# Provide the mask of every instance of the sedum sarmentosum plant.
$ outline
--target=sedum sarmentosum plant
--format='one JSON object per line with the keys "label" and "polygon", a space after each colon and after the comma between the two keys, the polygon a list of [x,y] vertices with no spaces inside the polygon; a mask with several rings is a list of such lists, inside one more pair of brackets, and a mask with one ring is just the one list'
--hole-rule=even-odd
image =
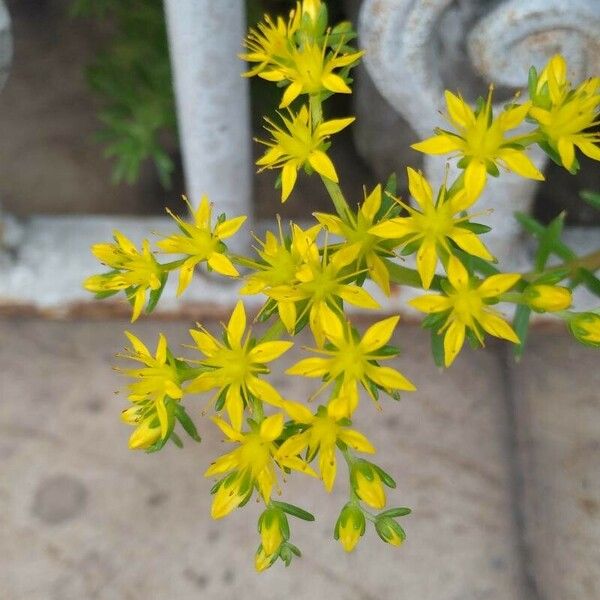
{"label": "sedum sarmentosum plant", "polygon": [[[323,107],[331,94],[351,92],[350,72],[362,56],[350,44],[355,36],[348,22],[329,28],[326,7],[320,0],[302,0],[287,18],[266,19],[245,39],[250,70],[244,75],[261,77],[281,87],[280,111],[266,122],[265,152],[257,161],[259,168],[279,170],[282,201],[290,199],[299,173],[319,176],[333,203],[334,213],[316,213],[314,225],[304,229],[294,222],[256,240],[255,256],[240,256],[229,251],[226,241],[242,227],[245,217],[214,216],[209,200],[203,197],[190,222],[174,217],[179,231],[139,248],[118,231],[112,243],[96,244],[91,251],[110,270],[87,278],[85,287],[102,299],[122,291],[133,306],[132,321],[155,307],[169,275],[179,274],[178,295],[184,292],[198,267],[241,281],[240,296],[259,295],[265,300],[256,320],[271,325],[260,337],[251,331],[243,300],[238,301],[220,336],[199,325],[189,331],[193,343],[186,357],[178,357],[161,333],[154,354],[130,332],[126,357],[138,365],[123,372],[132,379],[123,420],[134,428],[128,445],[151,453],[162,449],[169,440],[181,446],[180,427],[194,440],[201,440],[189,411],[199,412],[199,396],[207,394],[212,419],[233,449],[211,461],[204,475],[214,479],[212,517],[220,520],[255,496],[265,504],[258,521],[260,540],[255,560],[257,570],[267,569],[279,559],[287,565],[300,551],[290,540],[290,516],[310,521],[315,518],[301,508],[273,497],[288,473],[320,478],[327,491],[345,477],[349,495],[332,530],[344,549],[351,552],[371,525],[384,542],[400,546],[406,536],[398,520],[411,510],[387,506],[387,493],[396,486],[393,478],[372,460],[376,449],[353,422],[362,389],[376,406],[415,388],[403,371],[398,349],[390,343],[400,317],[392,316],[359,328],[346,313],[347,305],[376,310],[380,306],[364,285],[369,279],[388,296],[392,285],[410,286],[424,291],[409,304],[426,315],[422,325],[430,331],[435,362],[449,367],[467,342],[481,348],[489,335],[514,343],[517,356],[523,351],[531,312],[554,312],[581,343],[600,347],[600,310],[578,313],[571,310],[572,289],[583,284],[600,297],[600,282],[593,273],[600,268],[600,251],[580,258],[561,241],[562,215],[546,226],[523,214],[516,217],[538,243],[534,269],[527,273],[504,273],[481,238],[490,228],[474,221],[477,201],[489,177],[498,177],[505,169],[527,178],[544,179],[527,154],[535,143],[569,171],[577,171],[577,151],[600,160],[597,132],[600,79],[592,78],[575,87],[567,80],[565,60],[557,54],[541,72],[530,70],[529,100],[510,103],[494,116],[490,94],[473,108],[452,92],[446,94],[449,129],[438,129],[434,136],[413,146],[419,151],[458,158],[459,176],[435,189],[420,171],[408,167],[410,201],[397,198],[394,179],[367,192],[357,208],[347,202],[328,150],[335,133],[350,125],[354,118],[327,119]],[[306,328],[313,334],[314,347],[286,372],[290,376],[320,379],[322,385],[310,399],[287,398],[267,379],[271,366],[294,345],[294,337]],[[415,256],[416,270],[397,264],[396,256]],[[511,323],[498,307],[501,303],[517,306]]]}

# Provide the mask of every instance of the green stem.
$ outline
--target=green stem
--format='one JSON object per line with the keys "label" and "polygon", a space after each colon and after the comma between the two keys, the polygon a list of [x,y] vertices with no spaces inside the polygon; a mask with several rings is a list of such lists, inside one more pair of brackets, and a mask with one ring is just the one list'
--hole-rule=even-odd
{"label": "green stem", "polygon": [[[423,287],[419,273],[414,269],[402,266],[384,257],[383,260],[389,273],[390,279],[394,283],[422,289]],[[431,284],[430,289],[436,291],[441,291],[441,287],[440,283],[442,279],[439,275],[435,275]]]}
{"label": "green stem", "polygon": [[258,342],[262,343],[279,339],[282,334],[286,331],[285,327],[282,321],[278,318],[267,330],[260,338]]}
{"label": "green stem", "polygon": [[[321,175],[322,181],[334,205],[336,211],[342,220],[347,222],[351,222],[350,216],[351,212],[339,184]],[[320,94],[309,95],[309,102],[312,126],[314,128],[323,121],[322,104]]]}
{"label": "green stem", "polygon": [[540,275],[540,273],[532,272],[523,274],[523,279],[527,281],[536,279],[542,275],[560,271],[566,269],[570,270],[566,277],[572,277],[576,276],[579,269],[584,269],[594,273],[600,269],[600,249],[586,255],[570,260],[568,260],[561,264],[544,270]]}

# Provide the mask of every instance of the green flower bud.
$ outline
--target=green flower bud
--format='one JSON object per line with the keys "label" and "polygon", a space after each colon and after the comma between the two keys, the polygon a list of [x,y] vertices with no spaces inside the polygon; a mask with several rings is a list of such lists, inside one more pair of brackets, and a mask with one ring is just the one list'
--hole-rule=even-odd
{"label": "green flower bud", "polygon": [[536,284],[528,287],[523,293],[523,297],[527,304],[536,311],[545,312],[553,312],[565,310],[571,306],[572,300],[572,294],[570,289],[560,286],[541,284]]}
{"label": "green flower bud", "polygon": [[352,502],[348,502],[342,509],[335,526],[334,537],[339,540],[346,552],[350,552],[354,549],[360,538],[365,533],[365,517],[359,506]]}
{"label": "green flower bud", "polygon": [[400,546],[404,541],[406,536],[404,531],[400,525],[392,518],[388,516],[378,516],[375,522],[375,528],[381,539],[385,542],[395,546]]}
{"label": "green flower bud", "polygon": [[568,322],[569,328],[573,336],[580,342],[586,345],[594,347],[600,347],[600,314],[590,312],[576,313]]}

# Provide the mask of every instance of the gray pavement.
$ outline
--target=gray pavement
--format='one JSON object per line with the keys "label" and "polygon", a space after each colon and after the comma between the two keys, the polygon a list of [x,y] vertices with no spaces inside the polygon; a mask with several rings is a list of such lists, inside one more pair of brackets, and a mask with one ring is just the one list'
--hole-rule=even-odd
{"label": "gray pavement", "polygon": [[[396,477],[398,488],[389,494],[390,504],[411,506],[415,512],[404,520],[409,539],[400,549],[384,545],[370,530],[350,556],[331,538],[331,530],[347,492],[343,472],[331,497],[318,482],[291,476],[282,496],[316,513],[316,523],[292,522],[293,540],[305,554],[287,570],[278,565],[263,574],[255,574],[252,560],[257,541],[256,520],[260,507],[252,503],[219,522],[210,520],[210,483],[201,476],[208,463],[223,450],[220,435],[200,419],[204,441],[179,450],[171,445],[157,455],[129,452],[126,447],[129,429],[118,421],[125,398],[114,393],[124,382],[111,368],[115,353],[123,346],[125,321],[56,322],[14,319],[0,322],[0,596],[1,600],[146,599],[150,600],[261,598],[356,600],[596,600],[600,595],[600,410],[598,352],[580,347],[563,334],[543,330],[533,333],[529,355],[515,366],[501,345],[492,344],[483,352],[464,351],[451,370],[442,373],[432,364],[426,335],[414,326],[401,325],[396,341],[405,351],[396,366],[416,383],[418,392],[404,395],[401,403],[386,402],[381,414],[364,398],[355,423],[377,446],[379,463]],[[187,342],[188,323],[145,321],[131,329],[152,346],[160,328],[174,346]],[[273,380],[286,386],[286,395],[301,401],[309,388],[303,378],[285,379],[275,372]],[[204,401],[187,401],[197,417]],[[281,369],[298,357],[290,354],[280,361]]]}

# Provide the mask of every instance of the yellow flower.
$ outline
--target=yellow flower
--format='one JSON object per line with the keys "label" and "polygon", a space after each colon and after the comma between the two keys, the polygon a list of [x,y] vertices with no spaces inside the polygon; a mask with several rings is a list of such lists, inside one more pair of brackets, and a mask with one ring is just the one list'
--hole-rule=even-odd
{"label": "yellow flower", "polygon": [[359,381],[374,400],[377,400],[376,389],[380,388],[391,394],[395,390],[403,390],[412,391],[416,389],[410,381],[395,369],[385,366],[381,366],[377,363],[393,358],[398,353],[387,345],[399,320],[398,315],[380,321],[369,327],[361,339],[356,336],[349,322],[343,324],[335,317],[328,320],[324,325],[325,335],[330,344],[323,349],[314,351],[326,357],[312,357],[301,360],[286,371],[287,374],[300,375],[306,377],[324,378],[325,381],[320,391],[334,382],[356,389]]}
{"label": "yellow flower", "polygon": [[266,381],[256,375],[269,373],[266,364],[278,358],[292,346],[293,342],[283,341],[273,341],[255,344],[249,332],[243,341],[246,325],[246,314],[242,301],[238,301],[225,330],[225,338],[223,344],[205,330],[200,331],[193,329],[189,331],[198,348],[206,358],[197,362],[208,369],[190,382],[185,392],[202,392],[218,387],[217,396],[223,394],[225,407],[233,428],[237,431],[241,430],[244,408],[244,403],[248,404],[252,396],[274,405],[281,404],[281,395]]}
{"label": "yellow flower", "polygon": [[[356,249],[358,268],[366,267],[370,277],[382,290],[386,295],[390,295],[390,284],[389,273],[381,256],[393,256],[389,243],[381,239],[382,236],[374,235],[371,229],[382,204],[382,190],[381,185],[377,185],[365,199],[356,214],[348,212],[348,221],[344,221],[335,215],[327,213],[314,213],[315,218],[330,232],[345,238],[345,245]],[[385,214],[379,222],[386,223]]]}
{"label": "yellow flower", "polygon": [[[296,281],[286,284],[264,289],[264,293],[279,303],[283,301],[289,310],[284,323],[291,332],[295,325],[308,311],[309,323],[317,344],[322,347],[325,339],[324,330],[326,322],[336,319],[336,313],[340,313],[339,298],[353,305],[371,309],[378,308],[379,305],[363,288],[347,283],[356,277],[357,273],[348,272],[347,266],[355,260],[357,249],[348,247],[335,253],[332,258],[326,247],[320,255],[318,245],[306,234],[293,241],[298,245],[298,250],[304,257],[304,263],[296,273]],[[305,301],[305,306],[301,314],[297,315],[296,303]]]}
{"label": "yellow flower", "polygon": [[456,257],[450,256],[448,263],[447,272],[450,288],[447,295],[424,295],[408,302],[416,309],[426,313],[443,313],[448,312],[445,323],[439,331],[444,333],[444,343],[445,365],[449,366],[454,360],[463,346],[467,327],[483,345],[482,330],[489,334],[519,344],[519,338],[511,327],[498,312],[488,306],[489,303],[497,301],[500,295],[514,286],[520,278],[520,274],[500,274],[491,276],[478,284],[470,281],[468,272]]}
{"label": "yellow flower", "polygon": [[115,270],[105,274],[89,276],[84,283],[85,289],[94,293],[102,295],[125,290],[129,300],[133,302],[133,308],[131,322],[135,321],[140,315],[146,300],[146,291],[151,290],[158,290],[164,284],[164,275],[151,250],[148,240],[144,240],[142,244],[142,252],[138,251],[135,245],[123,234],[115,230],[113,236],[116,243],[112,244],[103,243],[93,245],[91,251],[99,261]]}
{"label": "yellow flower", "polygon": [[157,246],[166,253],[188,255],[180,268],[179,280],[177,295],[182,294],[188,286],[192,278],[195,266],[202,261],[206,261],[213,270],[223,275],[237,277],[239,273],[225,254],[226,248],[222,240],[230,237],[236,233],[246,219],[246,215],[218,222],[213,230],[211,223],[212,206],[207,197],[203,196],[197,209],[193,210],[187,199],[183,197],[194,217],[194,223],[187,223],[167,209],[168,213],[174,218],[183,234],[175,234],[157,242]]}
{"label": "yellow flower", "polygon": [[322,480],[327,491],[331,492],[335,481],[337,465],[336,460],[336,445],[338,440],[357,451],[367,453],[374,453],[375,449],[366,437],[361,433],[355,430],[349,429],[340,423],[340,419],[333,416],[329,410],[324,407],[320,407],[314,416],[306,406],[296,402],[284,401],[283,407],[295,422],[307,426],[302,432],[292,435],[282,444],[277,452],[276,456],[285,459],[299,455],[306,448],[308,449],[307,460],[311,461],[319,453],[319,467]]}
{"label": "yellow flower", "polygon": [[365,531],[365,518],[364,514],[360,508],[356,503],[348,502],[343,508],[336,523],[334,533],[334,537],[339,540],[346,552],[352,552]]}
{"label": "yellow flower", "polygon": [[575,313],[568,321],[569,329],[575,338],[582,343],[594,347],[600,347],[600,314],[592,312]]}
{"label": "yellow flower", "polygon": [[454,153],[462,158],[458,165],[464,169],[464,186],[469,199],[474,200],[479,196],[485,185],[488,172],[498,174],[497,164],[501,164],[509,170],[527,178],[543,180],[543,176],[518,143],[522,136],[505,137],[506,132],[519,126],[526,117],[531,106],[530,102],[505,109],[495,120],[492,114],[491,89],[487,101],[477,113],[460,97],[446,90],[445,95],[449,118],[458,133],[438,129],[435,136],[410,146],[414,149],[429,154],[443,154]]}
{"label": "yellow flower", "polygon": [[281,168],[282,202],[286,201],[293,189],[297,178],[297,172],[299,168],[308,166],[321,175],[337,183],[338,178],[334,165],[326,153],[326,141],[329,136],[342,130],[355,120],[355,117],[325,121],[314,127],[307,108],[304,104],[297,115],[288,109],[289,118],[280,115],[286,129],[276,125],[270,120],[265,118],[269,126],[265,127],[272,137],[271,141],[258,140],[268,148],[265,154],[255,162],[262,170]]}
{"label": "yellow flower", "polygon": [[411,216],[390,219],[371,228],[370,232],[383,238],[400,239],[402,245],[418,243],[419,247],[416,258],[418,271],[424,288],[428,290],[434,276],[439,253],[452,254],[450,240],[466,252],[486,260],[493,260],[493,257],[479,239],[476,234],[461,225],[469,221],[469,215],[461,216],[461,213],[471,206],[475,199],[467,195],[463,187],[451,195],[447,193],[445,186],[442,186],[435,202],[430,184],[422,174],[409,167],[408,169],[409,191],[418,204],[418,210],[401,202]]}
{"label": "yellow flower", "polygon": [[259,427],[254,430],[244,433],[237,431],[219,417],[214,417],[213,421],[223,432],[229,440],[240,444],[236,449],[219,457],[205,472],[206,477],[228,473],[219,483],[211,509],[211,515],[215,520],[224,517],[237,507],[252,494],[254,487],[258,489],[265,503],[269,502],[273,487],[277,481],[275,465],[296,470],[315,476],[314,472],[304,461],[296,457],[285,459],[275,456],[277,447],[273,442],[282,434],[284,421],[283,416],[280,412],[263,420]]}
{"label": "yellow flower", "polygon": [[[179,401],[183,396],[180,378],[172,355],[168,350],[166,339],[164,335],[160,334],[154,357],[145,346],[136,336],[126,330],[125,334],[132,345],[132,349],[122,356],[139,362],[144,366],[136,369],[119,369],[126,375],[136,380],[128,385],[129,392],[128,397],[135,405],[122,413],[123,420],[130,424],[139,424],[138,428],[132,435],[130,441],[130,448],[147,447],[159,438],[165,439],[169,434],[174,418],[168,404],[168,400]],[[155,419],[157,430],[153,429]]]}
{"label": "yellow flower", "polygon": [[551,149],[558,154],[563,165],[570,170],[575,169],[575,147],[591,159],[600,160],[600,148],[597,144],[600,140],[600,134],[594,130],[600,123],[599,115],[600,103],[600,78],[591,78],[572,90],[570,82],[566,79],[567,67],[565,59],[559,55],[554,55],[539,76],[533,105],[528,114],[538,122],[540,130]]}
{"label": "yellow flower", "polygon": [[556,312],[568,309],[572,302],[572,294],[570,289],[562,286],[549,285],[543,284],[535,284],[530,286],[524,291],[523,295],[526,302],[530,307],[538,311]]}
{"label": "yellow flower", "polygon": [[264,15],[264,22],[259,23],[256,29],[250,28],[249,32],[244,41],[244,45],[250,52],[241,54],[240,58],[249,62],[258,64],[242,75],[249,77],[258,75],[273,64],[277,65],[281,62],[286,62],[290,61],[291,50],[294,45],[294,36],[300,24],[301,14],[300,10],[291,10],[287,21],[282,17],[277,17],[276,22],[268,15]]}
{"label": "yellow flower", "polygon": [[324,91],[336,93],[350,94],[351,90],[343,77],[333,71],[337,69],[353,66],[364,53],[363,51],[355,52],[348,54],[339,54],[339,48],[327,54],[327,44],[321,45],[313,41],[307,41],[300,48],[296,47],[291,50],[288,64],[275,65],[269,70],[264,70],[258,75],[268,81],[277,82],[287,81],[289,84],[284,93],[279,107],[284,108],[288,106],[301,94],[317,95]]}

